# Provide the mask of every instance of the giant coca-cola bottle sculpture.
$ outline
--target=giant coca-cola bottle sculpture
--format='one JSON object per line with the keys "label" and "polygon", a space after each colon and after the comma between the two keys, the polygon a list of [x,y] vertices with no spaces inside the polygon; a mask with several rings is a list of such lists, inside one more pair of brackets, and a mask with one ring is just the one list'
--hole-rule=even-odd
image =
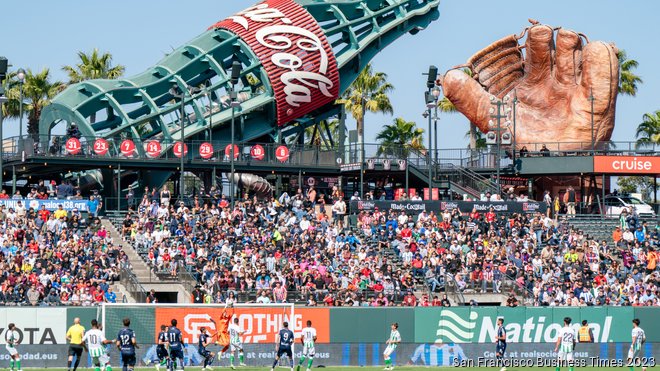
{"label": "giant coca-cola bottle sculpture", "polygon": [[[128,79],[110,80],[91,80],[72,85],[54,99],[52,104],[44,109],[40,123],[41,142],[45,147],[51,138],[51,131],[59,123],[76,124],[83,136],[83,145],[92,138],[104,137],[110,144],[108,155],[121,155],[120,142],[128,138],[136,143],[136,156],[146,157],[145,142],[159,140],[161,154],[171,153],[175,141],[208,139],[210,124],[214,142],[229,142],[231,114],[229,95],[232,64],[237,60],[241,65],[240,79],[235,87],[240,108],[237,113],[235,141],[265,141],[280,128],[306,116],[322,113],[350,85],[361,70],[379,51],[407,32],[415,33],[437,18],[439,0],[267,0],[217,23],[143,73]],[[217,153],[224,147],[219,143],[213,146]],[[187,152],[187,156],[194,156],[198,153],[194,149]],[[184,108],[182,136],[181,98]],[[156,157],[152,151],[148,157]]]}

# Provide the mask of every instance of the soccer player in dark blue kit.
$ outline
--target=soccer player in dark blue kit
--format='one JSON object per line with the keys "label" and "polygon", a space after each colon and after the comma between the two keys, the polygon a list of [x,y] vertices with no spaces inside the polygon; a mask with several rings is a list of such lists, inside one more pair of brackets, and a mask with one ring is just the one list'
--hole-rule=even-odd
{"label": "soccer player in dark blue kit", "polygon": [[184,370],[184,359],[183,348],[182,335],[181,331],[177,327],[177,320],[172,318],[171,322],[171,326],[168,331],[168,341],[169,345],[170,359],[169,370],[174,371],[177,366],[177,359],[181,359],[181,369]]}
{"label": "soccer player in dark blue kit", "polygon": [[207,331],[206,327],[201,327],[200,332],[198,343],[198,353],[204,358],[202,370],[207,370],[211,371],[213,369],[209,366],[213,363],[215,357],[215,353],[210,351],[205,348],[211,344],[212,344],[212,335]]}
{"label": "soccer player in dark blue kit", "polygon": [[160,367],[166,364],[169,356],[167,349],[168,341],[168,334],[166,325],[161,325],[160,330],[161,330],[158,336],[156,351],[156,354],[158,358],[158,362],[155,366],[157,371],[160,371]]}
{"label": "soccer player in dark blue kit", "polygon": [[135,349],[139,347],[136,341],[135,332],[130,327],[130,318],[124,318],[123,321],[124,328],[120,330],[117,336],[116,343],[121,355],[121,362],[123,366],[123,371],[133,371],[136,363],[136,354]]}
{"label": "soccer player in dark blue kit", "polygon": [[503,361],[506,349],[506,331],[504,328],[503,323],[504,321],[502,317],[497,319],[497,333],[495,342],[496,344],[496,357],[498,365],[502,366],[502,371],[507,370],[504,366]]}
{"label": "soccer player in dark blue kit", "polygon": [[272,366],[271,371],[273,371],[277,365],[282,355],[287,355],[289,358],[291,371],[293,371],[293,359],[292,346],[294,342],[294,334],[288,327],[288,322],[284,322],[282,328],[277,335],[276,341],[277,347],[277,354]]}

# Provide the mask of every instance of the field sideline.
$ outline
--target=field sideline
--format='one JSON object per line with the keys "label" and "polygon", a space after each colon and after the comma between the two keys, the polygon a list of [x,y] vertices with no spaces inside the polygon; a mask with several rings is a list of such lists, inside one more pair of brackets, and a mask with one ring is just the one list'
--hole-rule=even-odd
{"label": "field sideline", "polygon": [[[348,366],[344,367],[326,367],[318,368],[319,370],[330,371],[350,371],[354,370],[367,371],[375,371],[382,370],[384,367],[367,367]],[[628,367],[576,367],[575,370],[586,371],[628,370]],[[428,366],[403,366],[394,368],[395,371],[415,371],[424,368],[431,368]],[[462,367],[461,370],[469,371],[490,370],[499,370],[499,367]],[[53,368],[29,368],[23,368],[32,371],[66,371],[66,368],[57,367]],[[269,370],[269,367],[237,367],[236,370],[253,371],[260,371]],[[154,367],[136,367],[135,370],[143,371],[152,370],[156,371]],[[222,370],[232,370],[228,367],[225,366],[221,367],[213,367],[213,371]],[[196,365],[192,367],[187,367],[184,369],[198,371],[202,368]],[[555,371],[555,367],[534,367],[536,368]],[[529,368],[507,368],[507,371],[517,371]],[[121,371],[122,367],[113,367],[113,371]],[[288,368],[278,367],[276,371],[288,370]],[[93,368],[87,368],[79,367],[79,370],[93,370]],[[568,371],[568,367],[563,367],[560,371]],[[641,371],[641,367],[635,367],[635,371]],[[161,371],[165,371],[165,368],[161,368]],[[303,367],[301,371],[305,370]],[[318,369],[314,367],[313,369]]]}

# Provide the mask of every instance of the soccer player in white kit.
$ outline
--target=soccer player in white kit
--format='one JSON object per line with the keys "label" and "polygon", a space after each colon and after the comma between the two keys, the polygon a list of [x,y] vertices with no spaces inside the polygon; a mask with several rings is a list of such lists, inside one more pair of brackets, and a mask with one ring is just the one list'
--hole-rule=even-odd
{"label": "soccer player in white kit", "polygon": [[245,332],[239,327],[239,318],[234,318],[233,323],[229,325],[228,330],[230,338],[230,367],[234,370],[234,353],[238,351],[239,357],[239,366],[247,366],[244,362],[244,354],[243,345],[240,337]]}
{"label": "soccer player in white kit", "polygon": [[[641,351],[642,347],[646,340],[645,333],[643,329],[639,327],[640,321],[638,318],[632,320],[633,325],[632,334],[632,340],[630,348],[628,353],[627,360],[630,371],[634,371],[634,366],[637,358],[638,358]],[[647,368],[646,365],[642,365],[642,370],[646,371]]]}
{"label": "soccer player in white kit", "polygon": [[5,335],[6,345],[6,349],[10,355],[10,369],[13,371],[16,366],[16,370],[21,371],[21,363],[20,356],[16,347],[19,342],[20,337],[18,332],[14,323],[10,323],[8,326],[8,330]]}
{"label": "soccer player in white kit", "polygon": [[297,371],[300,371],[301,366],[308,357],[308,365],[306,371],[310,371],[313,361],[315,354],[315,342],[317,338],[316,329],[312,327],[312,323],[311,320],[307,320],[306,325],[308,326],[302,330],[301,342],[303,345],[303,349],[302,356],[297,367]]}
{"label": "soccer player in white kit", "polygon": [[387,346],[384,352],[384,357],[386,368],[385,366],[384,370],[394,370],[390,356],[396,349],[401,341],[401,337],[398,328],[398,323],[393,323],[391,326],[391,332],[389,338],[386,342]]}
{"label": "soccer player in white kit", "polygon": [[93,319],[91,322],[91,329],[85,333],[82,339],[83,343],[87,346],[89,354],[95,367],[95,371],[99,371],[103,368],[107,371],[112,371],[111,367],[109,363],[109,357],[106,352],[105,345],[112,343],[112,341],[106,339],[104,334],[101,330],[97,320]]}
{"label": "soccer player in white kit", "polygon": [[573,353],[575,346],[577,337],[574,329],[570,327],[571,321],[572,321],[570,317],[564,317],[564,327],[559,330],[555,348],[554,351],[558,353],[558,363],[556,367],[556,371],[560,370],[562,364],[569,364],[569,371],[574,371],[574,364],[573,366],[574,357]]}

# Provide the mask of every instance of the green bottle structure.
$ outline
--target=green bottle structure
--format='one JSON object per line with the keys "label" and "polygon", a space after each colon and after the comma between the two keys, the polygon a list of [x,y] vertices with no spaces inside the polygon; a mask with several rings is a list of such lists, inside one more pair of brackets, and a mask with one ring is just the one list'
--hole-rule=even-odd
{"label": "green bottle structure", "polygon": [[[335,107],[333,103],[350,85],[366,65],[377,53],[403,35],[420,31],[439,17],[437,0],[267,0],[215,24],[144,72],[131,78],[114,80],[90,80],[72,85],[60,94],[43,110],[39,126],[40,138],[34,138],[45,153],[52,144],[55,129],[58,125],[77,126],[83,147],[102,137],[107,141],[109,156],[121,156],[121,142],[128,139],[135,143],[136,156],[157,158],[174,149],[174,144],[180,140],[200,142],[213,138],[213,151],[222,153],[231,137],[232,111],[235,115],[235,143],[257,142],[270,143],[280,140],[285,127],[328,114]],[[160,142],[160,154],[148,150],[146,144],[153,141]],[[232,80],[232,65],[240,64],[239,74]],[[186,156],[199,156],[198,151],[190,150]],[[232,100],[240,103],[239,109],[232,109]]]}

